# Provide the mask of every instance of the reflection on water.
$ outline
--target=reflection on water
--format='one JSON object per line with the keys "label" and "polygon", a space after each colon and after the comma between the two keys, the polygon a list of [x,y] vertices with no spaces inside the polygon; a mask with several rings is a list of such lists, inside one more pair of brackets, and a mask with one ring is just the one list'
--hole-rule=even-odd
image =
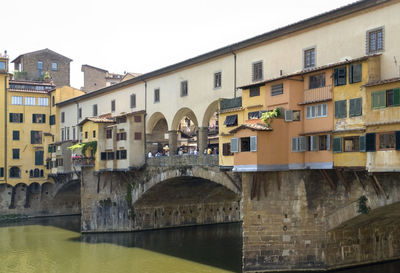
{"label": "reflection on water", "polygon": [[[240,224],[229,224],[127,233],[79,234],[80,219],[77,215],[73,217],[43,218],[0,225],[0,273],[34,273],[38,272],[59,273],[81,272],[90,273],[126,273],[130,272],[145,273],[160,272],[164,273],[211,272],[241,272],[242,241]],[[393,262],[338,271],[333,273],[395,273],[400,272],[400,261]]]}

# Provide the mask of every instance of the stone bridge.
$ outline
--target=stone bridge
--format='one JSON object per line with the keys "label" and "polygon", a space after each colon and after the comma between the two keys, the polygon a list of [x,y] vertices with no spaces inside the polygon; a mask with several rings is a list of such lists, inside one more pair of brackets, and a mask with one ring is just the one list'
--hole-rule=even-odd
{"label": "stone bridge", "polygon": [[100,172],[95,174],[92,169],[83,169],[82,192],[82,232],[101,231],[125,231],[143,229],[149,229],[241,221],[241,208],[240,204],[241,192],[240,176],[235,175],[231,172],[223,172],[218,169],[218,157],[214,155],[183,155],[176,156],[148,158],[145,167],[139,170],[134,170],[127,172]]}

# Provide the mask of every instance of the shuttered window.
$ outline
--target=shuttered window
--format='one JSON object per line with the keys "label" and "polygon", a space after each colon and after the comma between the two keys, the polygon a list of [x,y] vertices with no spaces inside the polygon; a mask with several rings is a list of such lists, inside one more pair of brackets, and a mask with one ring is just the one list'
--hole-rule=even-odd
{"label": "shuttered window", "polygon": [[227,116],[224,122],[224,125],[228,127],[232,126],[236,126],[238,124],[237,121],[237,117],[239,116],[235,115],[230,115],[232,116]]}
{"label": "shuttered window", "polygon": [[399,150],[400,150],[400,131],[396,131],[395,133],[396,143],[396,148],[394,149]]}
{"label": "shuttered window", "polygon": [[158,88],[156,89],[154,89],[154,103],[160,102],[160,89]]}
{"label": "shuttered window", "polygon": [[395,88],[394,90],[393,88],[394,97],[393,102],[394,100],[394,104],[392,105],[396,106],[400,106],[400,88]]}
{"label": "shuttered window", "polygon": [[371,152],[376,151],[376,134],[374,133],[367,133],[366,136],[366,150],[367,152]]}
{"label": "shuttered window", "polygon": [[293,111],[291,110],[285,110],[285,121],[293,121]]}
{"label": "shuttered window", "polygon": [[50,125],[54,125],[56,122],[56,116],[55,115],[51,115],[49,121]]}
{"label": "shuttered window", "polygon": [[253,112],[249,112],[248,114],[248,118],[249,120],[254,119],[258,119],[262,116],[261,115],[260,111],[257,111]]}
{"label": "shuttered window", "polygon": [[359,151],[361,152],[365,152],[366,150],[366,136],[359,136]]}
{"label": "shuttered window", "polygon": [[41,165],[45,164],[43,163],[44,161],[43,162],[44,151],[35,151],[35,165]]}
{"label": "shuttered window", "polygon": [[19,159],[20,157],[20,149],[12,149],[12,155],[13,159]]}
{"label": "shuttered window", "polygon": [[106,160],[107,158],[107,153],[105,152],[101,152],[100,155],[100,159],[102,160]]}
{"label": "shuttered window", "polygon": [[4,169],[2,166],[0,169],[0,177],[4,177]]}
{"label": "shuttered window", "polygon": [[338,153],[342,152],[342,138],[338,137],[340,138],[333,138],[333,153]]}
{"label": "shuttered window", "polygon": [[31,144],[42,144],[42,132],[40,131],[31,131]]}
{"label": "shuttered window", "polygon": [[347,116],[347,104],[346,100],[342,100],[340,101],[335,101],[335,118],[346,118]]}
{"label": "shuttered window", "polygon": [[362,78],[362,64],[360,63],[358,64],[354,64],[350,65],[349,70],[349,82],[350,84],[353,83],[361,82]]}
{"label": "shuttered window", "polygon": [[230,145],[231,147],[230,143],[223,143],[223,156],[228,156],[232,155]]}
{"label": "shuttered window", "polygon": [[273,85],[271,87],[271,96],[275,96],[278,95],[283,94],[283,83],[275,85]]}
{"label": "shuttered window", "polygon": [[307,146],[306,143],[306,137],[302,136],[303,137],[296,137],[292,138],[292,146],[291,148],[292,152],[302,152],[306,151]]}
{"label": "shuttered window", "polygon": [[252,80],[254,81],[258,81],[263,79],[263,65],[262,61],[260,61],[252,64]]}
{"label": "shuttered window", "polygon": [[230,147],[231,153],[238,152],[238,148],[240,147],[238,147],[239,139],[237,138],[231,138],[230,145]]}
{"label": "shuttered window", "polygon": [[254,86],[256,87],[251,87],[250,89],[249,96],[252,97],[256,96],[260,96],[260,86]]}
{"label": "shuttered window", "polygon": [[23,123],[23,114],[21,113],[9,113],[9,121],[15,123]]}
{"label": "shuttered window", "polygon": [[372,109],[377,109],[386,107],[386,91],[384,90],[382,91],[376,91],[371,93],[372,107]]}
{"label": "shuttered window", "polygon": [[44,114],[32,114],[32,123],[45,123],[46,121],[46,115]]}
{"label": "shuttered window", "polygon": [[255,152],[257,151],[257,136],[250,136],[250,151]]}
{"label": "shuttered window", "polygon": [[136,96],[135,94],[131,94],[130,97],[130,106],[131,108],[135,108],[136,106]]}
{"label": "shuttered window", "polygon": [[349,102],[349,115],[350,117],[361,116],[362,114],[362,98],[357,98],[353,99],[350,99]]}
{"label": "shuttered window", "polygon": [[114,112],[116,108],[116,104],[115,100],[112,100],[111,103],[111,112]]}
{"label": "shuttered window", "polygon": [[345,85],[347,81],[347,75],[346,71],[347,71],[346,67],[342,67],[340,68],[336,68],[334,71],[334,85],[337,86]]}
{"label": "shuttered window", "polygon": [[20,132],[16,130],[14,130],[13,133],[13,140],[20,140]]}

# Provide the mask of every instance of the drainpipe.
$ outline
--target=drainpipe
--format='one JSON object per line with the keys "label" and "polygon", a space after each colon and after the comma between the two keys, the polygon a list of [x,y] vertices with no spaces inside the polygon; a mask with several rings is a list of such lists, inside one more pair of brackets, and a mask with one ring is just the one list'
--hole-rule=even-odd
{"label": "drainpipe", "polygon": [[8,109],[7,104],[8,106],[7,99],[7,91],[8,93],[7,87],[8,75],[7,73],[5,77],[4,88],[5,92],[4,93],[4,102],[5,106],[4,108],[5,114],[4,123],[4,135],[5,139],[4,144],[5,144],[4,149],[5,153],[4,151],[4,178],[7,185],[8,171],[7,154],[8,150],[7,145],[8,136],[7,132],[8,118],[7,113]]}
{"label": "drainpipe", "polygon": [[145,164],[147,164],[146,148],[147,144],[146,132],[146,128],[147,108],[147,83],[144,79],[143,81],[145,86],[145,105],[144,122],[144,152]]}
{"label": "drainpipe", "polygon": [[236,65],[237,60],[237,56],[235,52],[231,49],[231,51],[234,57],[234,98],[236,98],[237,94],[237,86],[236,81],[237,81],[236,77],[237,71],[237,63]]}

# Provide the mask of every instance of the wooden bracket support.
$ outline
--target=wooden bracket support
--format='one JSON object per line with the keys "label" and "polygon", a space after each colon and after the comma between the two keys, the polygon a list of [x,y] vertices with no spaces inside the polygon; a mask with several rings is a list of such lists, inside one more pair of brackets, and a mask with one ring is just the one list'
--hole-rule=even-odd
{"label": "wooden bracket support", "polygon": [[390,196],[386,194],[382,186],[379,181],[375,175],[372,175],[372,180],[375,185],[379,190],[379,192],[383,194],[386,199],[390,198],[388,197]]}
{"label": "wooden bracket support", "polygon": [[336,170],[335,168],[336,173],[341,181],[345,187],[347,192],[350,192],[350,187],[348,183],[344,177],[343,172],[340,170],[336,168]]}
{"label": "wooden bracket support", "polygon": [[320,169],[320,172],[325,179],[329,184],[332,190],[336,190],[336,185],[331,178],[325,169]]}
{"label": "wooden bracket support", "polygon": [[363,189],[365,190],[365,185],[364,184],[360,179],[356,171],[353,171],[354,174],[358,183],[360,183]]}

